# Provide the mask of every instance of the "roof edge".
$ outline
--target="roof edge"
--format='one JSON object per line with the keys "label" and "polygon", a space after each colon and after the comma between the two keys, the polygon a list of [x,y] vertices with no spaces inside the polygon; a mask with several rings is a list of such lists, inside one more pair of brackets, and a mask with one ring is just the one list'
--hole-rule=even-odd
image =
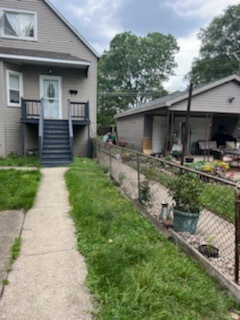
{"label": "roof edge", "polygon": [[[193,96],[197,95],[203,92],[219,86],[223,84],[231,81],[236,80],[240,83],[240,76],[236,73],[218,80],[213,81],[209,83],[204,84],[199,87],[198,87],[194,89],[193,87],[192,96]],[[167,102],[167,106],[169,106],[170,108],[171,105],[176,103],[180,101],[188,98],[189,93],[187,91],[186,93],[178,97],[171,100],[171,99]]]}
{"label": "roof edge", "polygon": [[90,44],[77,30],[76,28],[72,26],[68,20],[63,16],[49,0],[43,0],[52,10],[70,29],[89,49],[97,58],[100,58],[100,56],[99,54]]}
{"label": "roof edge", "polygon": [[32,61],[38,62],[38,61],[42,62],[57,63],[63,63],[71,65],[75,64],[77,65],[86,66],[90,66],[91,63],[87,61],[79,60],[71,60],[52,58],[39,57],[27,56],[19,55],[5,54],[1,54],[0,52],[0,58],[21,60]]}
{"label": "roof edge", "polygon": [[[159,99],[154,100],[149,103],[144,104],[136,108],[119,113],[114,116],[115,119],[120,118],[131,115],[164,107],[170,107],[174,104],[186,99],[188,99],[189,94],[188,90],[185,90],[176,97],[176,96],[173,97],[174,93],[166,96],[167,99],[163,102]],[[192,96],[198,95],[199,94],[203,92],[219,86],[225,83],[235,80],[239,82],[240,84],[240,75],[236,73],[218,80],[213,81],[209,83],[204,84],[199,87],[195,88],[192,92]]]}

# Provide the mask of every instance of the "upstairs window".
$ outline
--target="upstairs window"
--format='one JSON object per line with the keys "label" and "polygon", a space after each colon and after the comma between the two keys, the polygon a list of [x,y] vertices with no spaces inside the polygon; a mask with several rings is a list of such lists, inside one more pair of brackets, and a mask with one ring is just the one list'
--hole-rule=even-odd
{"label": "upstairs window", "polygon": [[8,105],[11,106],[15,106],[17,107],[21,105],[21,98],[23,95],[23,79],[22,74],[14,71],[7,70],[7,89]]}
{"label": "upstairs window", "polygon": [[36,23],[37,18],[36,13],[25,11],[18,12],[14,10],[8,9],[2,9],[0,12],[0,33],[2,37],[17,39],[30,40],[37,40],[37,21]]}

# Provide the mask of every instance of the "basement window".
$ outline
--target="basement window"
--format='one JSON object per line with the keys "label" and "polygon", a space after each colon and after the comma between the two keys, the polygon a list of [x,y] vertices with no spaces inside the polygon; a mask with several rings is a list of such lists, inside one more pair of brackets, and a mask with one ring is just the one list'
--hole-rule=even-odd
{"label": "basement window", "polygon": [[20,107],[21,105],[21,98],[23,95],[23,78],[22,74],[14,71],[7,70],[7,94],[8,106],[13,106]]}
{"label": "basement window", "polygon": [[18,11],[10,9],[0,9],[0,33],[1,37],[16,39],[27,40],[37,40],[37,17],[36,13],[27,11]]}

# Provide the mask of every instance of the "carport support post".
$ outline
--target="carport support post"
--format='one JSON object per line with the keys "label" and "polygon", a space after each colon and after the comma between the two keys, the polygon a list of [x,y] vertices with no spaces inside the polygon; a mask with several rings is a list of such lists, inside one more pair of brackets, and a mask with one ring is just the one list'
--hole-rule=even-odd
{"label": "carport support post", "polygon": [[169,110],[167,107],[166,114],[166,132],[164,144],[164,152],[166,153],[168,151],[169,147],[169,137],[171,137],[169,130],[169,121],[170,115]]}
{"label": "carport support post", "polygon": [[236,185],[235,204],[236,204],[235,207],[235,281],[238,285],[239,283],[239,259],[240,233],[240,180]]}
{"label": "carport support post", "polygon": [[138,199],[140,203],[140,166],[139,159],[139,155],[137,152],[137,170],[138,184]]}
{"label": "carport support post", "polygon": [[186,153],[188,140],[189,119],[191,103],[192,95],[192,90],[193,84],[191,81],[189,88],[189,94],[188,101],[185,124],[185,129],[183,141],[183,147],[181,159],[181,165],[185,164],[184,163],[184,158]]}

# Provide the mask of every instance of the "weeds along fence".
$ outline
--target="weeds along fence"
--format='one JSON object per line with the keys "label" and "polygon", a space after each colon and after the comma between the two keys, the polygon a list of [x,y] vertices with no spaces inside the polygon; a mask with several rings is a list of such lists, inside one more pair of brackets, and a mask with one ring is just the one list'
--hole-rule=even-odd
{"label": "weeds along fence", "polygon": [[[173,211],[174,202],[169,193],[170,185],[183,173],[192,173],[200,177],[202,188],[200,199],[202,208],[196,229],[193,233],[187,232],[177,232],[191,246],[198,250],[200,245],[207,247],[213,246],[218,249],[218,257],[207,257],[212,263],[227,278],[239,284],[239,255],[240,233],[240,221],[239,214],[240,198],[236,191],[236,183],[201,172],[199,172],[172,162],[150,156],[128,149],[113,145],[106,145],[98,140],[96,149],[98,161],[107,169],[111,176],[126,194],[130,199],[137,200],[143,204],[148,212],[154,219],[159,220],[167,227],[172,227]],[[189,194],[189,202],[194,195]]]}

